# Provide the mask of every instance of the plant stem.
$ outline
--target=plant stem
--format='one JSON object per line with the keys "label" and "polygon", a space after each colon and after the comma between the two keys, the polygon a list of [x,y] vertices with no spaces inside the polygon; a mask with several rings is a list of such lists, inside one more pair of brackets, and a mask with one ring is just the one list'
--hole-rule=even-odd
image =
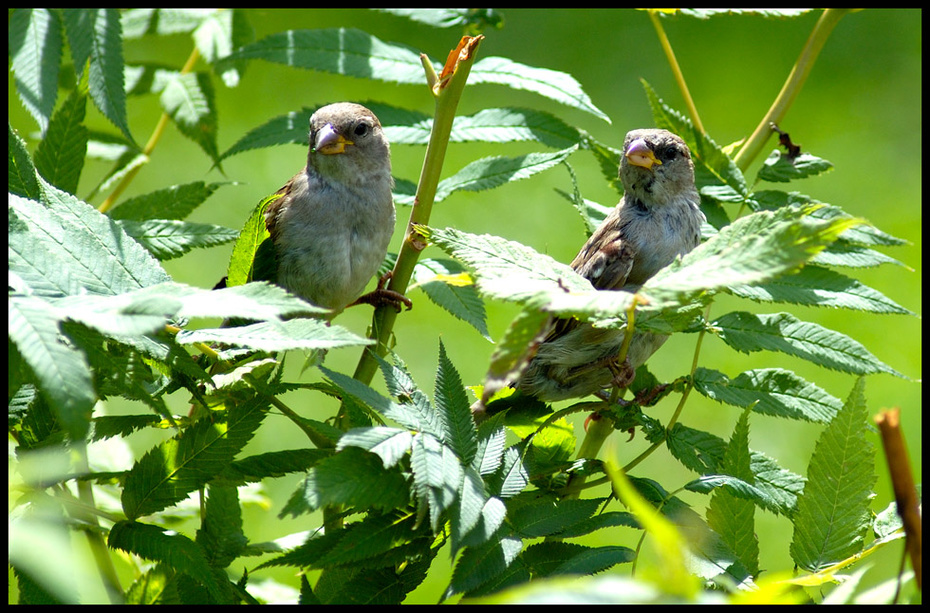
{"label": "plant stem", "polygon": [[[453,71],[446,81],[441,80],[430,86],[436,96],[436,112],[412,210],[401,249],[394,267],[388,289],[402,293],[406,291],[420,253],[425,247],[423,240],[416,232],[416,226],[428,224],[440,177],[456,110],[463,91],[479,44],[483,37],[470,38],[470,45],[456,63]],[[371,337],[377,341],[375,351],[382,356],[386,353],[398,311],[389,305],[376,308],[372,320]],[[370,350],[365,350],[362,355],[354,373],[354,378],[365,383],[370,383],[378,366]]]}
{"label": "plant stem", "polygon": [[825,9],[810,35],[800,55],[781,90],[770,108],[746,143],[735,156],[734,161],[744,173],[748,167],[764,148],[766,142],[772,133],[770,123],[780,124],[801,89],[828,37],[839,21],[851,9]]}
{"label": "plant stem", "polygon": [[648,10],[647,12],[656,30],[659,41],[664,51],[676,81],[682,94],[694,127],[701,133],[705,133],[704,129],[697,110],[676,57],[663,27],[658,13],[654,10]]}
{"label": "plant stem", "polygon": [[[109,599],[114,604],[121,604],[125,600],[118,576],[105,541],[100,532],[93,529],[99,527],[97,517],[92,513],[72,508],[68,511],[78,519],[87,523],[92,528],[85,531],[87,539]],[[84,481],[78,480],[77,484],[78,492],[81,502],[89,509],[96,509],[91,483]],[[90,472],[86,454],[87,450],[86,444],[82,441],[73,445],[78,454],[79,471],[86,473]]]}
{"label": "plant stem", "polygon": [[[105,213],[113,207],[123,192],[129,185],[142,167],[141,165],[137,165],[127,172],[120,182],[97,209],[102,213]],[[152,134],[143,149],[142,154],[148,159],[158,143],[170,119],[167,113],[162,114]],[[199,56],[199,52],[195,47],[185,64],[181,69],[180,74],[186,74],[192,70]]]}
{"label": "plant stem", "polygon": [[[401,293],[406,291],[420,253],[426,246],[415,227],[428,223],[435,198],[456,110],[481,41],[483,36],[471,37],[465,36],[451,54],[440,76],[436,75],[426,55],[420,55],[426,74],[427,84],[436,99],[436,111],[412,209],[402,246],[393,270],[388,289]],[[378,368],[373,351],[382,356],[386,354],[397,314],[393,306],[385,305],[376,308],[373,315],[370,337],[378,342],[373,349],[364,349],[353,376],[356,380],[369,384]],[[324,530],[329,531],[340,528],[342,524],[341,507],[331,506],[323,508]],[[345,431],[348,427],[346,410],[341,406],[336,419],[336,426]]]}

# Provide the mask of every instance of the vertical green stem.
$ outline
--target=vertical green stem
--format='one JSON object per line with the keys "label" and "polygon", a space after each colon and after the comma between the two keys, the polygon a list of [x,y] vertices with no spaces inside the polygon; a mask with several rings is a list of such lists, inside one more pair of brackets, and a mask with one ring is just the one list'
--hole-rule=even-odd
{"label": "vertical green stem", "polygon": [[748,140],[736,155],[734,160],[741,171],[745,171],[763,149],[772,132],[769,124],[781,122],[801,89],[828,37],[839,21],[851,9],[825,9],[810,35],[800,55],[786,81],[771,107]]}
{"label": "vertical green stem", "polygon": [[[407,288],[420,253],[425,246],[422,240],[415,232],[416,225],[428,225],[440,177],[455,114],[480,42],[483,37],[477,37],[467,56],[458,61],[453,72],[446,81],[440,81],[431,87],[436,95],[436,111],[411,215],[388,289],[403,293]],[[386,353],[398,312],[391,306],[387,305],[376,308],[372,322],[372,336],[377,342],[375,349],[380,356]],[[372,380],[377,364],[371,352],[367,349],[362,355],[354,374],[355,379],[367,383]]]}
{"label": "vertical green stem", "polygon": [[[463,37],[455,56],[451,56],[442,75],[438,77],[426,57],[421,56],[426,73],[427,83],[436,99],[436,112],[412,210],[401,249],[394,267],[388,289],[402,293],[406,290],[420,253],[425,245],[416,232],[416,226],[428,223],[435,198],[456,110],[481,41],[484,37]],[[378,342],[373,349],[366,349],[362,354],[353,376],[356,380],[369,384],[378,368],[373,351],[382,356],[386,353],[398,312],[390,304],[374,309],[370,336]],[[342,525],[341,509],[337,507],[327,507],[323,509],[325,531],[337,529]],[[347,417],[344,407],[340,407],[336,422],[343,431],[347,428]]]}
{"label": "vertical green stem", "polygon": [[673,73],[675,79],[683,96],[688,112],[695,127],[701,134],[705,133],[702,123],[678,62],[667,36],[662,26],[660,18],[657,12],[649,9],[648,14],[657,33],[659,40]]}

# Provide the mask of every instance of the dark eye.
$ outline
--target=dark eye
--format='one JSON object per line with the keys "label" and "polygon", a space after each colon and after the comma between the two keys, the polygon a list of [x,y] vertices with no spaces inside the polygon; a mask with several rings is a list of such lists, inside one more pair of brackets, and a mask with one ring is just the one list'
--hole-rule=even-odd
{"label": "dark eye", "polygon": [[669,146],[660,148],[657,152],[659,158],[664,161],[670,161],[675,159],[679,155],[679,151],[675,147]]}
{"label": "dark eye", "polygon": [[356,137],[363,137],[367,136],[371,129],[370,125],[364,122],[360,122],[355,128],[354,133]]}

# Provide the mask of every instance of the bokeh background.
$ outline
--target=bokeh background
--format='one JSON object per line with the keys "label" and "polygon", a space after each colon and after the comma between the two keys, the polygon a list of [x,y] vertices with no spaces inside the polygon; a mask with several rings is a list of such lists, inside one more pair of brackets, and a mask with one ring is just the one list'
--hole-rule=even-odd
{"label": "bokeh background", "polygon": [[[832,161],[836,168],[826,175],[791,184],[791,188],[840,207],[911,243],[885,252],[907,265],[852,271],[852,275],[919,315],[922,311],[922,231],[921,10],[868,10],[844,16],[832,34],[782,126],[807,151]],[[684,105],[647,14],[631,10],[512,9],[503,11],[504,27],[486,32],[478,57],[504,56],[521,63],[573,74],[611,123],[529,93],[491,84],[467,88],[459,108],[461,115],[496,106],[524,106],[546,110],[617,148],[627,130],[654,125],[640,80],[647,80],[667,104],[684,111]],[[662,20],[708,134],[722,145],[748,136],[774,100],[820,14],[814,12],[790,19],[721,15],[704,21],[680,15]],[[486,192],[457,192],[434,208],[431,225],[499,235],[523,243],[568,263],[586,238],[582,222],[572,207],[553,190],[571,190],[568,173],[559,165],[535,177]],[[221,152],[251,129],[289,111],[340,101],[376,100],[433,114],[433,101],[425,86],[392,85],[256,62],[249,66],[237,88],[227,89],[216,79]],[[295,146],[250,151],[225,160],[221,175],[193,143],[171,128],[125,195],[131,197],[170,185],[202,180],[236,182],[217,191],[190,219],[239,228],[257,202],[281,186],[305,163],[306,149]],[[711,315],[738,309],[768,312],[784,310],[849,335],[914,382],[878,374],[867,379],[866,392],[871,415],[883,407],[900,406],[917,481],[921,476],[921,322],[920,317],[752,304],[721,297]],[[494,346],[469,327],[429,302],[421,291],[413,290],[414,310],[397,318],[396,349],[421,385],[432,392],[440,338],[466,385],[480,384]],[[367,10],[251,10],[246,11],[258,38],[288,29],[356,27],[387,41],[403,43],[442,63],[461,35],[460,29],[440,30],[393,15]],[[845,400],[855,379],[779,354],[738,355],[713,337],[706,337],[700,363],[733,376],[749,368],[785,367]],[[786,468],[804,475],[820,426],[755,415],[750,420],[751,446],[770,455]],[[316,527],[318,518],[274,519],[300,478],[294,476],[265,484],[271,507],[250,506],[245,518],[247,535],[253,543]],[[164,265],[177,281],[209,288],[224,274],[231,246],[195,252]],[[124,50],[127,63],[146,61],[181,67],[193,49],[188,34],[128,41]],[[761,511],[756,514],[763,570],[790,570],[790,522]],[[681,420],[728,439],[739,411],[692,394]],[[443,176],[483,156],[520,154],[544,149],[535,143],[489,144],[451,144]],[[690,367],[696,336],[682,335],[669,341],[649,364],[659,379],[682,375]],[[570,158],[584,196],[605,205],[614,205],[618,197],[604,181],[591,155],[582,151]],[[272,416],[247,451],[293,448],[307,442],[284,418]],[[636,469],[673,491],[694,477],[660,450]],[[157,98],[130,98],[129,124],[138,142],[147,140],[160,113]],[[410,595],[407,602],[436,602],[452,569],[447,555],[439,554],[429,581]],[[425,148],[397,145],[392,148],[395,176],[417,182]],[[323,419],[336,407],[317,395],[294,393],[284,399],[303,414]],[[896,573],[903,540],[869,559],[876,568],[866,579],[873,582]],[[512,306],[487,304],[490,334],[497,339],[517,312]],[[876,512],[893,499],[883,458],[877,455]],[[13,126],[26,133],[37,129],[11,90],[9,115]],[[359,357],[356,350],[339,350],[327,357],[327,366],[350,373]],[[355,308],[337,322],[362,334],[371,320],[368,308]],[[621,463],[639,454],[646,442],[640,435],[629,444],[618,440],[612,451]],[[104,164],[88,164],[78,195],[86,194],[109,168]],[[288,377],[307,381],[320,377],[317,371],[301,372],[299,355],[289,357]],[[392,250],[397,251],[410,209],[400,207]],[[678,397],[651,409],[656,418],[667,421]],[[109,400],[108,412],[139,413],[144,408]],[[116,132],[95,110],[88,107],[91,126]],[[612,536],[601,530],[596,536],[606,542],[630,543],[631,533]],[[130,440],[137,455],[154,442],[148,434]],[[701,512],[708,498],[688,494],[684,498]],[[176,395],[172,409],[185,414],[187,398]],[[747,174],[751,180],[775,140]],[[291,572],[276,577],[297,586]],[[432,248],[423,257],[445,257]],[[611,571],[628,574],[628,566]]]}

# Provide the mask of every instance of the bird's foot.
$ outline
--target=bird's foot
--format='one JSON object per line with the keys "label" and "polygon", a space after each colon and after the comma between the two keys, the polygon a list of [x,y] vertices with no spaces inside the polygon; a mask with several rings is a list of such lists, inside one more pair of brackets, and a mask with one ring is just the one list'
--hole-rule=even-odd
{"label": "bird's foot", "polygon": [[361,296],[349,305],[349,307],[361,304],[370,304],[376,308],[381,306],[388,305],[393,306],[398,313],[403,309],[402,305],[406,306],[406,310],[410,310],[413,304],[411,300],[401,293],[396,291],[387,289],[386,286],[392,275],[390,271],[380,278],[376,289],[369,293]]}
{"label": "bird's foot", "polygon": [[605,365],[612,375],[611,385],[624,389],[628,388],[635,378],[635,370],[627,358],[621,363],[615,358],[611,358]]}

